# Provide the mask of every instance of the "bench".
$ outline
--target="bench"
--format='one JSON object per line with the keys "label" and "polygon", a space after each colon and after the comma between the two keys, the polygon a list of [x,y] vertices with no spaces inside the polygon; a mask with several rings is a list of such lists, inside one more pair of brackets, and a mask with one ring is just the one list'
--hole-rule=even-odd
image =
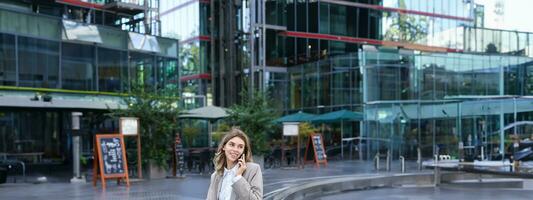
{"label": "bench", "polygon": [[[19,160],[15,160],[3,159],[5,160],[0,160],[0,166],[6,167],[8,175],[13,169],[14,171],[14,166],[19,165],[22,169],[22,173],[24,182],[26,182],[26,174],[25,172],[26,166],[24,162]],[[16,184],[16,177],[14,177],[14,181]]]}
{"label": "bench", "polygon": [[10,159],[19,160],[17,159],[23,160],[27,160],[32,162],[33,163],[38,163],[42,161],[42,157],[44,154],[44,152],[36,152],[18,153],[4,153],[0,152],[0,158],[2,158],[2,160],[6,160]]}

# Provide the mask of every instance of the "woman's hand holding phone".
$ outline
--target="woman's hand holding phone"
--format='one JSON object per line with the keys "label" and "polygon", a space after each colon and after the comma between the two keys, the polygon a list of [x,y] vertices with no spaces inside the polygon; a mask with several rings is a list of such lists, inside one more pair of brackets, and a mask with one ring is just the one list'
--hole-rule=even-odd
{"label": "woman's hand holding phone", "polygon": [[237,176],[242,175],[246,169],[247,168],[245,158],[245,154],[244,152],[238,160],[239,167],[237,171]]}

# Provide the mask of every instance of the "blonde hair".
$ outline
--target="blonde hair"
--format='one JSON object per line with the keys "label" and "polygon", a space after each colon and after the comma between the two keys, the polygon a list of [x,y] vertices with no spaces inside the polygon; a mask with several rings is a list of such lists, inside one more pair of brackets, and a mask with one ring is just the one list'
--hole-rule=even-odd
{"label": "blonde hair", "polygon": [[252,155],[251,144],[250,144],[248,136],[242,131],[241,130],[236,128],[232,128],[228,133],[224,135],[221,141],[218,146],[217,151],[213,159],[213,163],[217,174],[222,175],[224,172],[224,168],[227,164],[226,161],[226,157],[223,149],[227,142],[233,138],[238,137],[244,141],[245,145],[243,153],[245,153],[245,161],[248,162],[253,162]]}

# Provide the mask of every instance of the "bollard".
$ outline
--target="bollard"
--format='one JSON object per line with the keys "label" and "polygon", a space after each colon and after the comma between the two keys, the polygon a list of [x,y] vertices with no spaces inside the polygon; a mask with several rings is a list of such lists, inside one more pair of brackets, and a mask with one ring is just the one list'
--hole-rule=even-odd
{"label": "bollard", "polygon": [[419,148],[417,148],[417,159],[418,171],[421,171],[422,169],[422,162],[421,153],[421,149]]}
{"label": "bollard", "polygon": [[386,160],[386,170],[389,171],[391,170],[391,155],[390,150],[387,151]]}
{"label": "bollard", "polygon": [[380,161],[380,157],[378,152],[374,158],[375,166],[376,171],[379,171],[380,169],[380,164],[379,166]]}
{"label": "bollard", "polygon": [[436,150],[436,154],[434,156],[434,185],[436,186],[440,185],[441,180],[439,179],[441,178],[440,176],[439,159],[439,149],[437,146]]}
{"label": "bollard", "polygon": [[23,181],[26,182],[27,181],[26,178],[26,174],[25,169],[26,171],[25,163],[23,161],[19,161],[19,162],[22,167],[23,177]]}
{"label": "bollard", "polygon": [[399,157],[400,161],[401,169],[401,173],[405,173],[405,158],[402,156]]}
{"label": "bollard", "polygon": [[481,148],[481,159],[482,161],[485,160],[484,153],[484,146],[481,146],[480,150]]}

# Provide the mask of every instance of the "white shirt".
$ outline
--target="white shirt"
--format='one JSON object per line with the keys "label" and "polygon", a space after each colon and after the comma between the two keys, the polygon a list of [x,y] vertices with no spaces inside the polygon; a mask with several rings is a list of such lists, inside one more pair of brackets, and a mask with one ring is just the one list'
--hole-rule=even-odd
{"label": "white shirt", "polygon": [[224,173],[222,183],[220,190],[218,194],[218,199],[221,200],[230,200],[232,192],[232,187],[233,183],[237,182],[243,176],[236,176],[236,173],[238,169],[239,165],[240,164],[236,164],[231,170],[224,168]]}

